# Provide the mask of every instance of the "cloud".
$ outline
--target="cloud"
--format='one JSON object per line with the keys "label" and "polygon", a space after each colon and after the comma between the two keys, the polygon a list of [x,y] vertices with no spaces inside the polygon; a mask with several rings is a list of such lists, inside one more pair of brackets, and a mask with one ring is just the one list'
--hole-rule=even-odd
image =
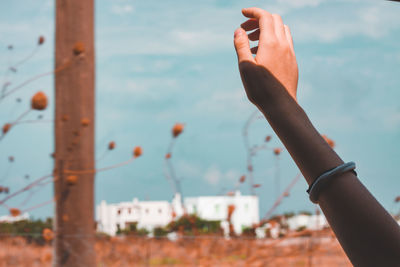
{"label": "cloud", "polygon": [[[321,42],[330,43],[339,41],[343,38],[357,36],[364,36],[369,38],[378,39],[389,34],[393,31],[400,28],[398,21],[398,10],[387,5],[367,4],[347,5],[326,5],[315,11],[310,10],[299,14],[292,14],[288,15],[289,26],[290,26],[296,42],[313,42],[317,41]],[[345,12],[342,11],[346,8]]]}
{"label": "cloud", "polygon": [[132,13],[134,11],[134,7],[131,5],[128,4],[124,5],[113,5],[111,9],[112,13],[119,15],[124,15]]}
{"label": "cloud", "polygon": [[[194,107],[195,111],[204,114],[204,111],[212,115],[218,114],[221,115],[225,114],[231,117],[241,116],[243,114],[247,114],[250,110],[254,109],[247,99],[244,89],[233,89],[235,90],[224,91],[220,90],[216,91],[197,102]],[[226,112],[229,110],[229,113]]]}
{"label": "cloud", "polygon": [[294,0],[296,1],[290,0],[278,0],[277,3],[286,7],[294,8],[311,7],[316,7],[320,5],[325,0]]}
{"label": "cloud", "polygon": [[216,185],[224,181],[229,183],[230,181],[233,185],[233,183],[240,175],[239,171],[233,170],[229,170],[225,172],[222,171],[215,165],[210,166],[205,173],[204,178],[208,184],[212,185]]}

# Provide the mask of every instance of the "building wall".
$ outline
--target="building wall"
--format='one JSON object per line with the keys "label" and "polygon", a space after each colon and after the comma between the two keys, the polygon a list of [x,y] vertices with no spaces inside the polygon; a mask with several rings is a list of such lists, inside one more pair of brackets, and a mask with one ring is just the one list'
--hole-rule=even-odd
{"label": "building wall", "polygon": [[215,196],[199,197],[185,198],[184,203],[186,209],[189,214],[196,214],[201,218],[208,220],[218,220],[223,221],[227,220],[228,212],[228,205],[234,205],[235,209],[232,215],[231,221],[233,225],[234,229],[237,234],[240,234],[245,227],[250,227],[255,224],[259,224],[259,205],[257,196],[242,196],[239,191],[232,196]]}
{"label": "building wall", "polygon": [[324,215],[311,215],[299,214],[287,219],[287,222],[290,230],[296,230],[300,228],[300,227],[304,227],[311,230],[319,230],[323,228],[328,226],[328,223]]}
{"label": "building wall", "polygon": [[[159,226],[164,226],[173,220],[173,212],[178,217],[182,216],[184,213],[181,203],[180,195],[177,194],[174,198],[171,203],[166,201],[140,201],[136,198],[131,202],[123,202],[116,204],[107,204],[104,200],[96,207],[96,217],[98,224],[98,231],[107,233],[114,236],[119,226],[122,229],[128,228],[130,223],[137,223],[137,228],[145,228],[150,231]],[[222,196],[192,197],[184,199],[184,206],[188,214],[197,214],[201,219],[226,221],[228,206],[234,204],[235,210],[231,219],[234,229],[237,234],[241,234],[243,227],[250,227],[254,224],[259,223],[259,210],[258,197],[254,196],[242,196],[239,191],[233,196]]]}
{"label": "building wall", "polygon": [[106,233],[110,235],[114,235],[118,229],[118,225],[122,229],[129,228],[129,224],[136,223],[138,228],[145,228],[150,231],[154,228],[159,226],[163,226],[169,223],[172,219],[172,208],[169,202],[165,201],[149,201],[139,202],[136,198],[131,202],[124,202],[117,204],[108,204],[103,200],[97,208],[96,213],[98,225],[98,231]]}

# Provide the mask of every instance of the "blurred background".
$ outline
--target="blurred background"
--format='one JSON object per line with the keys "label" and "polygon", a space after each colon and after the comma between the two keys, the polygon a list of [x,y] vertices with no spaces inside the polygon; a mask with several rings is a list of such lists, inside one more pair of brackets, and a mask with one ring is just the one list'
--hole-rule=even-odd
{"label": "blurred background", "polygon": [[[246,153],[242,133],[243,127],[255,108],[246,98],[239,76],[233,44],[233,32],[245,20],[240,11],[242,7],[256,6],[281,15],[285,23],[291,27],[300,73],[298,100],[318,130],[335,141],[337,153],[346,161],[355,161],[360,179],[389,212],[399,212],[394,200],[399,193],[400,123],[399,85],[400,51],[398,47],[400,39],[400,5],[394,2],[365,0],[340,1],[314,0],[243,1],[225,0],[183,1],[165,1],[97,0],[96,8],[96,156],[105,152],[110,141],[116,141],[116,149],[98,164],[98,168],[123,161],[131,156],[133,146],[141,145],[145,153],[135,163],[96,175],[95,203],[105,200],[110,203],[133,200],[134,196],[142,200],[171,200],[174,194],[163,173],[163,161],[171,136],[171,128],[176,122],[184,123],[185,128],[174,149],[174,166],[185,196],[213,195],[224,194],[233,188],[240,176],[247,173]],[[4,74],[2,80],[13,80],[16,85],[35,75],[51,71],[54,63],[54,1],[21,0],[0,2],[0,60]],[[23,187],[30,180],[52,172],[53,164],[50,155],[53,151],[53,124],[45,120],[53,120],[53,76],[48,75],[31,83],[11,97],[1,102],[0,123],[4,123],[17,116],[25,110],[33,93],[42,89],[49,97],[49,108],[43,114],[42,123],[20,125],[0,142],[0,179],[13,191]],[[271,207],[276,197],[274,179],[278,171],[282,190],[299,171],[286,151],[281,152],[278,166],[271,150],[260,151],[254,159],[254,182],[262,185],[255,189],[259,197],[261,217]],[[279,208],[279,212],[314,211],[314,206],[307,198],[305,181],[301,178]],[[257,119],[248,130],[251,144],[263,143],[266,135],[272,135],[270,147],[283,147],[264,119]],[[29,206],[51,199],[53,190],[50,183],[23,204]],[[47,39],[31,59],[19,67],[16,73],[7,73],[7,68],[35,51],[39,35]],[[30,211],[30,215],[36,218],[52,217],[54,209],[51,204]],[[9,201],[11,206],[18,206],[27,195]],[[243,194],[249,194],[249,187],[245,182],[239,188]],[[0,215],[9,214],[8,209],[0,206]],[[10,169],[9,156],[16,158]],[[35,118],[40,113],[31,113],[29,118]]]}

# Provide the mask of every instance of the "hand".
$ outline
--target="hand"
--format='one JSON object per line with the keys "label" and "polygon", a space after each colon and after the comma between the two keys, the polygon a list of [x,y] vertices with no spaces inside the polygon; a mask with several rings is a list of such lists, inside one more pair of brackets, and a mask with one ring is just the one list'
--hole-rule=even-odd
{"label": "hand", "polygon": [[[288,26],[283,24],[281,17],[276,14],[272,14],[259,8],[247,8],[242,10],[243,16],[251,18],[245,22],[235,31],[234,38],[234,43],[238,58],[239,64],[239,68],[244,86],[248,97],[250,101],[259,106],[271,99],[266,100],[267,90],[274,88],[270,76],[264,74],[269,72],[283,85],[288,93],[296,100],[298,77],[298,68],[294,51],[292,37]],[[257,47],[250,48],[249,39],[253,41],[259,41]],[[255,30],[247,35],[245,31],[251,31]],[[251,54],[256,54],[255,59]]]}

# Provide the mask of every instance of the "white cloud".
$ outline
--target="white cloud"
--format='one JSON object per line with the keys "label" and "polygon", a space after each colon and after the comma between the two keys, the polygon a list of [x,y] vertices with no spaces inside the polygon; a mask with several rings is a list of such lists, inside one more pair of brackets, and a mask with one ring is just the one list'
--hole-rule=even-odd
{"label": "white cloud", "polygon": [[176,169],[179,171],[179,175],[185,178],[199,177],[202,175],[202,171],[200,167],[196,164],[192,162],[184,161],[186,160],[179,160],[176,164]]}
{"label": "white cloud", "polygon": [[292,8],[310,7],[315,7],[321,4],[325,0],[278,0],[277,3],[284,6]]}
{"label": "white cloud", "polygon": [[112,13],[119,15],[124,15],[132,13],[134,11],[134,7],[131,5],[128,4],[124,5],[113,5],[111,9]]}
{"label": "white cloud", "polygon": [[[195,111],[203,113],[205,109],[211,114],[219,113],[219,115],[224,114],[235,117],[235,115],[247,114],[250,110],[255,108],[251,104],[247,99],[244,89],[233,89],[229,91],[215,91],[212,95],[206,96],[206,98],[200,100],[194,107]],[[230,113],[226,113],[229,109]]]}
{"label": "white cloud", "polygon": [[308,12],[301,15],[292,14],[289,18],[291,28],[295,41],[306,42],[315,41],[328,42],[334,42],[346,37],[357,36],[359,35],[377,39],[387,35],[394,30],[400,28],[398,21],[398,10],[391,8],[388,5],[366,4],[365,5],[349,6],[346,12],[341,12],[340,5],[329,8],[324,8],[315,12]]}
{"label": "white cloud", "polygon": [[209,167],[206,172],[204,176],[204,178],[208,183],[212,185],[216,185],[223,181],[230,183],[233,185],[234,181],[238,179],[239,176],[240,178],[240,174],[238,171],[234,170],[229,170],[225,172],[222,172],[217,166],[213,165],[214,166]]}

